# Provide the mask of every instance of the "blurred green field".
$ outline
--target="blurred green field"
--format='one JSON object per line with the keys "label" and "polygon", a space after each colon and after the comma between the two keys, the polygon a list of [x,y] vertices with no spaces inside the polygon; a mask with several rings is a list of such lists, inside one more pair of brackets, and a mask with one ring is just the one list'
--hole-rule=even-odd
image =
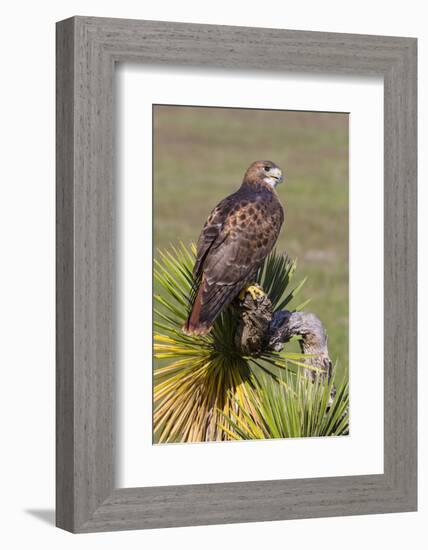
{"label": "blurred green field", "polygon": [[310,297],[312,302],[305,308],[319,316],[328,331],[330,356],[342,373],[348,364],[348,115],[344,113],[325,113],[189,107],[154,106],[154,250],[167,248],[171,243],[196,241],[203,224],[213,207],[223,198],[237,189],[249,164],[255,160],[268,159],[278,164],[285,174],[285,182],[277,188],[282,203],[285,209],[285,222],[276,248],[299,260],[295,281],[309,277],[300,295],[301,301]]}

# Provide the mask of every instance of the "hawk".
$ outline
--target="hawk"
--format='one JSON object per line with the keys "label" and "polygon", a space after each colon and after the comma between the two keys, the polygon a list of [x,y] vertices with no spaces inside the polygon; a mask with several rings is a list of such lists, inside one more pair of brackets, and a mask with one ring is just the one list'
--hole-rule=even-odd
{"label": "hawk", "polygon": [[261,160],[252,163],[245,173],[242,184],[237,191],[224,199],[214,208],[207,220],[198,239],[196,259],[193,271],[195,286],[192,294],[190,314],[182,330],[189,335],[204,335],[208,333],[217,317],[244,289],[252,293],[261,292],[253,286],[247,287],[253,281],[259,268],[276,243],[284,218],[284,213],[275,188],[283,179],[282,171],[274,162]]}

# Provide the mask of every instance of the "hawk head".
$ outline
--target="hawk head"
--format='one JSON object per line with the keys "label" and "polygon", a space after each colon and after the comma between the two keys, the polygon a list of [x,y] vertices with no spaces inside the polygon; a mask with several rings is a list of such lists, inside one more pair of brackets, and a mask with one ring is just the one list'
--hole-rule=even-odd
{"label": "hawk head", "polygon": [[260,160],[252,163],[246,171],[243,182],[245,184],[251,184],[264,183],[274,188],[283,181],[283,176],[282,171],[274,162],[267,160]]}

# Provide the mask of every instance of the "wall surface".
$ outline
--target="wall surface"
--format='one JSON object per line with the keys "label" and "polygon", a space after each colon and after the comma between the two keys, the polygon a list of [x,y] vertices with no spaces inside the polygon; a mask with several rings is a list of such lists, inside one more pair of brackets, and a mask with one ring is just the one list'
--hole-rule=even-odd
{"label": "wall surface", "polygon": [[[427,155],[428,84],[427,80],[428,36],[423,3],[416,0],[399,3],[361,0],[344,3],[336,0],[291,2],[266,0],[261,4],[244,0],[219,0],[207,3],[194,0],[133,2],[129,0],[70,0],[66,3],[43,0],[38,2],[16,0],[2,6],[2,69],[0,133],[2,142],[0,219],[1,259],[2,263],[0,293],[1,338],[0,357],[2,380],[0,403],[1,433],[1,543],[3,548],[33,547],[50,548],[168,548],[257,548],[270,546],[329,549],[340,545],[348,550],[384,546],[392,550],[405,546],[419,548],[426,544],[426,524],[428,520],[428,488],[426,470],[420,468],[419,513],[309,520],[272,523],[175,529],[145,532],[112,533],[74,536],[54,528],[54,147],[54,22],[72,15],[87,15],[329,31],[414,36],[419,38],[419,71],[420,201],[421,213],[427,205]],[[419,426],[427,426],[428,404],[422,392],[428,381],[425,353],[421,352]],[[428,277],[426,250],[421,236],[427,232],[427,220],[420,216],[420,281]],[[420,465],[428,461],[427,430],[420,430]],[[426,334],[428,327],[426,314],[421,307],[421,334]],[[427,285],[420,286],[422,304],[427,297]]]}

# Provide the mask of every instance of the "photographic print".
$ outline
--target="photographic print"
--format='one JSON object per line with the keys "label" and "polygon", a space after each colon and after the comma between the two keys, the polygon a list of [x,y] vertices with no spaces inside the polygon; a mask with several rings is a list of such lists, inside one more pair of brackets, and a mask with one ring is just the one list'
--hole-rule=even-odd
{"label": "photographic print", "polygon": [[341,436],[349,434],[348,345],[348,206],[349,198],[348,163],[348,113],[343,113],[162,105],[153,105],[153,267],[154,275],[153,442],[157,444],[287,438]]}
{"label": "photographic print", "polygon": [[416,279],[417,249],[417,40],[412,38],[152,21],[84,17],[72,17],[57,23],[56,240],[56,525],[79,533],[413,511],[417,509],[417,290]]}

